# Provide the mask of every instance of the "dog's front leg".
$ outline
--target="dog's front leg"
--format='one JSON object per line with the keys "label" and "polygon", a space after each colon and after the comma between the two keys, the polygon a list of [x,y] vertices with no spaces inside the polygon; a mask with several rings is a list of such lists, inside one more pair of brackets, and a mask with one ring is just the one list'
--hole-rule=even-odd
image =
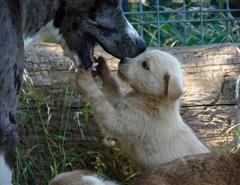
{"label": "dog's front leg", "polygon": [[117,133],[119,129],[118,128],[119,124],[118,123],[119,121],[117,113],[112,105],[110,104],[105,96],[99,88],[98,88],[90,74],[84,70],[80,69],[77,73],[76,78],[77,85],[79,89],[80,92],[86,94],[88,97],[95,119],[96,119],[99,126],[103,132],[105,134],[111,137],[113,137],[118,134]]}
{"label": "dog's front leg", "polygon": [[119,84],[113,76],[112,76],[108,66],[104,58],[103,57],[99,57],[97,61],[98,63],[98,65],[97,70],[102,81],[103,85],[103,89],[102,89],[104,93],[109,101],[113,106],[117,105],[119,101],[121,101],[122,96],[122,92],[121,92]]}
{"label": "dog's front leg", "polygon": [[12,170],[14,169],[14,165],[16,161],[16,124],[15,117],[19,94],[21,86],[22,75],[23,71],[24,53],[23,42],[22,38],[21,9],[20,1],[16,0],[17,1],[0,1],[0,26],[1,24],[0,33],[0,99],[0,185],[12,185]]}

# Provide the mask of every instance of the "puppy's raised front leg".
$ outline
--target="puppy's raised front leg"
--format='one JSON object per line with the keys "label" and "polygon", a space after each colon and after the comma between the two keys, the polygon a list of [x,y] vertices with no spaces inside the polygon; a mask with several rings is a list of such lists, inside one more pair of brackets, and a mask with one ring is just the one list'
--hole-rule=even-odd
{"label": "puppy's raised front leg", "polygon": [[114,106],[118,104],[118,101],[120,101],[122,96],[122,92],[121,92],[119,84],[116,80],[112,75],[106,62],[104,58],[103,57],[99,57],[98,60],[98,65],[97,69],[100,77],[103,83],[103,89],[102,89],[107,98],[113,106]]}
{"label": "puppy's raised front leg", "polygon": [[87,95],[89,99],[90,104],[93,111],[94,116],[99,126],[105,134],[109,135],[109,133],[112,138],[114,136],[113,135],[117,134],[119,124],[118,123],[119,121],[117,113],[113,107],[108,101],[105,96],[97,86],[94,81],[90,74],[84,70],[80,69],[77,73],[76,77],[77,85],[79,89],[79,91]]}

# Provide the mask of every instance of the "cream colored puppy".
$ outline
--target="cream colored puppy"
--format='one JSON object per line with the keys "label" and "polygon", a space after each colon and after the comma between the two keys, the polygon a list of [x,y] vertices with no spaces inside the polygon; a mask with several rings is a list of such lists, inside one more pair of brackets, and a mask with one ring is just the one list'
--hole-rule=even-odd
{"label": "cream colored puppy", "polygon": [[120,90],[119,86],[108,70],[107,66],[103,58],[99,58],[99,66],[100,76],[103,82],[103,87],[102,92],[97,86],[90,75],[86,72],[82,70],[78,72],[77,79],[77,83],[81,91],[88,95],[93,112],[99,126],[105,135],[109,136],[116,139],[122,151],[135,161],[138,166],[144,170],[149,170],[157,167],[160,165],[181,157],[194,154],[208,153],[209,151],[199,140],[188,126],[184,122],[181,117],[179,109],[179,99],[183,93],[183,89],[184,83],[182,70],[178,60],[173,56],[166,52],[155,50],[148,50],[137,57],[132,59],[128,58],[120,62],[118,72],[120,77],[126,81],[132,88],[130,92],[123,94]]}

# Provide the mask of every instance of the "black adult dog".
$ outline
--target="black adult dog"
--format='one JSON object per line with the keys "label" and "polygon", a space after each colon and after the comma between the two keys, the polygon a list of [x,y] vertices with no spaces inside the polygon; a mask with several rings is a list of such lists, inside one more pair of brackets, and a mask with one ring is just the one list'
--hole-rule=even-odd
{"label": "black adult dog", "polygon": [[146,46],[142,39],[128,22],[124,16],[120,6],[122,0],[0,0],[0,185],[10,185],[12,177],[12,169],[15,157],[16,129],[15,115],[16,107],[20,90],[22,77],[24,56],[24,38],[27,44],[35,43],[41,37],[47,34],[51,34],[55,36],[63,46],[64,52],[68,54],[75,62],[77,66],[87,69],[91,68],[94,62],[93,51],[95,42],[99,43],[107,52],[119,58],[130,57],[134,57],[144,51]]}

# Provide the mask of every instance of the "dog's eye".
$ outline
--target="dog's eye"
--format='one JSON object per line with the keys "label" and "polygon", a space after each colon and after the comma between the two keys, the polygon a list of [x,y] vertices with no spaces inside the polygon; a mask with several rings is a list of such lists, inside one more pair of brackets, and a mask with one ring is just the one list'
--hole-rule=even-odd
{"label": "dog's eye", "polygon": [[149,66],[147,62],[145,60],[143,63],[142,61],[142,66],[145,70],[149,70]]}

